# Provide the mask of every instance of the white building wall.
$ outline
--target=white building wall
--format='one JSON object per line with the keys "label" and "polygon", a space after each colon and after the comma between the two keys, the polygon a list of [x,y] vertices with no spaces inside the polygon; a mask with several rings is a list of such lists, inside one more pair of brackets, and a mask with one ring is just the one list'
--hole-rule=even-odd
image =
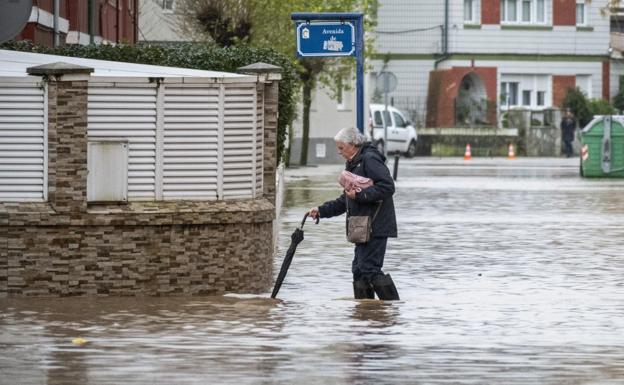
{"label": "white building wall", "polygon": [[[568,75],[577,75],[577,85],[591,98],[598,98],[602,97],[602,62],[550,61],[512,61],[490,60],[475,60],[473,65],[481,67],[497,67],[498,79],[497,83],[500,88],[501,75]],[[449,60],[441,63],[440,68],[465,67],[471,66],[471,60]],[[552,98],[547,102],[551,103]]]}
{"label": "white building wall", "polygon": [[139,7],[139,41],[186,41],[191,40],[180,31],[180,17],[175,11],[175,0],[173,11],[162,9],[163,0],[140,0]]}
{"label": "white building wall", "polygon": [[376,45],[376,51],[380,53],[393,52],[391,53],[428,54],[442,52],[442,27],[444,23],[444,2],[439,0],[421,0],[415,1],[393,0],[381,0],[379,6]]}
{"label": "white building wall", "polygon": [[[480,25],[480,28],[468,28],[464,26],[463,13],[463,0],[451,0],[449,19],[449,45],[451,53],[484,53],[488,54],[505,53],[522,54],[607,55],[609,46],[609,17],[601,15],[601,9],[606,6],[607,0],[593,0],[589,5],[586,1],[587,13],[587,26],[594,30],[577,30],[577,26],[552,26],[552,0],[546,2],[546,24],[542,25],[531,24],[527,25],[507,25],[503,23],[499,25]],[[530,29],[533,27],[537,28],[544,27],[553,29],[551,30]],[[516,27],[525,29],[506,29],[506,27],[512,28]],[[439,6],[443,8],[442,1]]]}
{"label": "white building wall", "polygon": [[[415,127],[422,127],[425,123],[425,114],[427,98],[429,74],[434,68],[434,60],[393,60],[387,63],[385,70],[393,73],[397,76],[398,82],[397,89],[388,95],[394,102],[394,106],[401,110],[411,120]],[[383,66],[383,61],[373,61],[373,69],[376,73],[382,70]],[[375,102],[383,103],[383,94],[375,94],[376,98]],[[374,89],[375,85],[374,76],[369,86]]]}
{"label": "white building wall", "polygon": [[577,31],[576,27],[564,26],[557,26],[550,30],[506,30],[497,25],[484,25],[479,29],[466,29],[462,26],[455,25],[450,28],[449,41],[450,50],[454,53],[470,53],[493,54],[502,53],[525,54],[554,55],[607,55],[609,46],[609,32],[608,23],[603,26],[598,25],[594,27],[594,31]]}

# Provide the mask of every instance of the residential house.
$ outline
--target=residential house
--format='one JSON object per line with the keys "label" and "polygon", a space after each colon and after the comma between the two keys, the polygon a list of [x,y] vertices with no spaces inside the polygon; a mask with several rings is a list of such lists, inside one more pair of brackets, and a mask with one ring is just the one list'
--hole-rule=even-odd
{"label": "residential house", "polygon": [[181,28],[181,19],[176,7],[177,3],[175,0],[139,0],[139,40],[147,42],[173,42],[188,41],[189,37],[182,33]]}
{"label": "residential house", "polygon": [[[523,108],[536,111],[559,107],[567,88],[578,87],[590,98],[612,98],[619,90],[619,74],[624,73],[624,67],[610,53],[610,17],[603,14],[608,0],[420,0],[416,2],[407,0],[380,0],[378,24],[374,33],[377,53],[371,63],[373,68],[368,77],[367,88],[368,100],[379,98],[373,91],[376,75],[381,71],[391,71],[398,77],[398,87],[390,96],[394,105],[405,112],[417,127],[444,127],[500,125],[501,114],[510,109]],[[309,156],[310,163],[322,163],[335,158],[331,153],[323,158],[315,157],[314,146],[329,139],[345,122],[337,102],[317,93],[312,117]],[[315,126],[318,121],[327,122],[320,130]]]}
{"label": "residential house", "polygon": [[[138,17],[137,9],[139,0],[33,0],[32,11],[28,23],[15,40],[30,40],[38,44],[49,46],[69,44],[112,43],[134,43],[138,41],[138,31],[137,27]],[[58,9],[57,27],[56,34],[59,40],[55,43],[55,9]]]}

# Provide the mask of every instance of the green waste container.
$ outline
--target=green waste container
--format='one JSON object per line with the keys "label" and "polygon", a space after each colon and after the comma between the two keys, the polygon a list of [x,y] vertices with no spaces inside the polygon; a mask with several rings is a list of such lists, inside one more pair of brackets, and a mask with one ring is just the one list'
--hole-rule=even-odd
{"label": "green waste container", "polygon": [[581,166],[580,168],[581,176],[588,177],[624,177],[624,116],[614,116],[606,115],[604,116],[595,116],[593,120],[585,126],[580,133],[581,141]]}

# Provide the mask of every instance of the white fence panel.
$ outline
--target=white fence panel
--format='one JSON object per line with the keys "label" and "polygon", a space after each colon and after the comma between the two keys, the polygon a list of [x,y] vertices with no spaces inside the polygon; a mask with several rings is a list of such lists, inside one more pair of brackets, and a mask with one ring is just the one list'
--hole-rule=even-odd
{"label": "white fence panel", "polygon": [[[254,198],[262,195],[264,108],[262,90],[254,83],[184,83],[132,82],[100,80],[90,82],[88,93],[88,135],[90,141],[113,140],[128,141],[128,201],[184,199],[204,200]],[[21,80],[14,83],[0,82],[0,201],[45,201],[47,197],[47,92],[38,82]]]}
{"label": "white fence panel", "polygon": [[223,199],[246,198],[255,197],[256,178],[255,174],[256,168],[256,125],[257,121],[256,100],[256,84],[229,84],[225,86],[224,105],[223,130]]}
{"label": "white fence panel", "polygon": [[35,82],[21,82],[12,83],[0,83],[0,201],[47,201],[47,93],[41,85]]}
{"label": "white fence panel", "polygon": [[129,147],[128,172],[128,200],[156,200],[156,122],[157,112],[156,105],[157,85],[153,83],[122,84],[118,83],[102,84],[96,84],[89,85],[88,104],[88,133],[89,139],[97,140],[108,139],[127,139]]}
{"label": "white fence panel", "polygon": [[219,86],[196,85],[166,85],[164,92],[164,116],[163,147],[163,200],[179,199],[217,200],[218,172],[218,138],[219,116]]}

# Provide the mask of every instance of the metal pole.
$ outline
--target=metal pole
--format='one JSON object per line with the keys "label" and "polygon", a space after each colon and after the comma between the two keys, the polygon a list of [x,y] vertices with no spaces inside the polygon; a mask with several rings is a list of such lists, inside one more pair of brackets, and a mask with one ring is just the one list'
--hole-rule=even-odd
{"label": "metal pole", "polygon": [[116,17],[116,42],[117,44],[120,43],[120,12],[119,7],[120,5],[119,0],[117,0],[115,5]]}
{"label": "metal pole", "polygon": [[444,47],[444,55],[448,55],[449,50],[448,43],[449,18],[449,0],[445,0],[445,12],[444,33],[444,43],[443,41]]}
{"label": "metal pole", "polygon": [[364,89],[364,39],[363,16],[361,14],[356,20],[356,84],[357,114],[357,127],[360,133],[364,133]]}
{"label": "metal pole", "polygon": [[397,179],[398,173],[398,169],[399,161],[400,157],[398,153],[397,153],[394,158],[393,174],[393,178],[395,182]]}
{"label": "metal pole", "polygon": [[[382,121],[383,121],[384,133],[384,137],[383,154],[387,159],[387,149],[388,141],[387,137],[388,123],[385,119],[391,116],[388,112],[388,92],[384,92],[384,100],[385,108]],[[384,82],[387,82],[387,76],[384,77]],[[383,88],[386,89],[388,88]]]}
{"label": "metal pole", "polygon": [[53,23],[53,31],[54,35],[53,42],[54,47],[58,47],[60,45],[59,32],[59,24],[60,0],[54,0],[54,5],[53,3],[54,8]]}
{"label": "metal pole", "polygon": [[88,24],[89,40],[90,44],[94,44],[94,9],[95,5],[94,4],[94,0],[88,0]]}

